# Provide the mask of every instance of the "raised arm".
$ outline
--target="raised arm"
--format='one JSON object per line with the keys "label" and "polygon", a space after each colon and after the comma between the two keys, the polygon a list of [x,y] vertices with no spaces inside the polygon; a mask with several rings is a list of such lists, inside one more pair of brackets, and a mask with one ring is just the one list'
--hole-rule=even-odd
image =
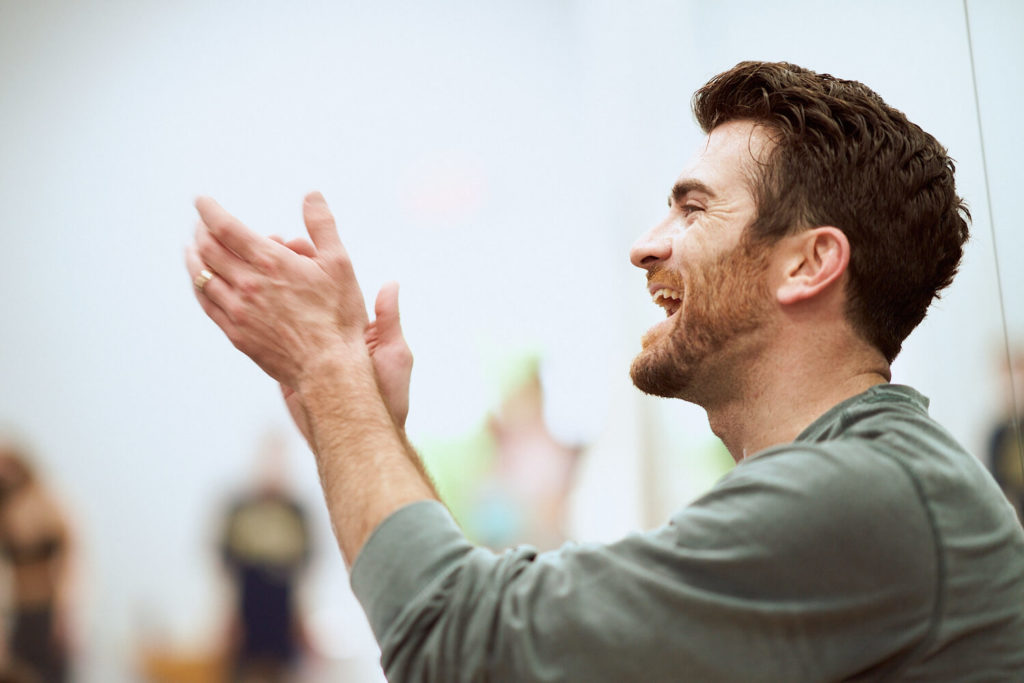
{"label": "raised arm", "polygon": [[[376,372],[370,349],[380,347],[380,306],[377,325],[371,328],[349,257],[338,236],[333,216],[319,192],[305,197],[303,215],[312,244],[298,250],[253,232],[209,197],[195,202],[200,216],[193,243],[186,252],[186,263],[201,306],[232,343],[284,387],[293,416],[298,408],[306,421],[307,436],[314,452],[334,531],[347,564],[351,564],[374,528],[391,513],[411,502],[438,498],[417,457],[407,443],[400,425],[405,413],[395,414],[382,396],[378,378],[394,386],[393,376]],[[397,343],[391,335],[388,350],[395,352]],[[397,302],[394,298],[394,322],[397,326]],[[402,359],[384,354],[389,363]]]}

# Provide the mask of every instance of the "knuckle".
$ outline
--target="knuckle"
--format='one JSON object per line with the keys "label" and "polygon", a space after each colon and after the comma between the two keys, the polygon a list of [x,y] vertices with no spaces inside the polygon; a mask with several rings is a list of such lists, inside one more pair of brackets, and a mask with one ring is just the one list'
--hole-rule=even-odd
{"label": "knuckle", "polygon": [[346,270],[351,268],[351,260],[346,252],[341,251],[334,252],[328,257],[331,263],[337,267]]}
{"label": "knuckle", "polygon": [[236,289],[244,296],[250,297],[258,293],[261,288],[260,282],[257,278],[251,277],[239,277],[235,284]]}
{"label": "knuckle", "polygon": [[244,337],[240,330],[238,329],[236,323],[236,327],[230,331],[226,331],[226,336],[235,348],[244,351],[243,347],[245,346]]}
{"label": "knuckle", "polygon": [[278,270],[278,263],[276,258],[268,254],[257,254],[253,256],[252,263],[253,266],[262,272],[272,276],[277,274]]}
{"label": "knuckle", "polygon": [[231,341],[234,347],[239,351],[248,356],[249,354],[249,350],[248,346],[245,342],[244,338],[240,338],[232,339]]}
{"label": "knuckle", "polygon": [[245,307],[240,304],[234,303],[236,304],[229,304],[225,309],[229,317],[236,327],[243,327],[247,325],[249,320]]}

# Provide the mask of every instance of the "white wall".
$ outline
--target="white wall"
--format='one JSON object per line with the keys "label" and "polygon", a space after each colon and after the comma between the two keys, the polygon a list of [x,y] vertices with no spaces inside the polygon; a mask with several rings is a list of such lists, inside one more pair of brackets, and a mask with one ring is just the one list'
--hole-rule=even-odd
{"label": "white wall", "polygon": [[[194,221],[191,198],[209,193],[259,231],[298,235],[302,193],[317,187],[332,203],[368,299],[387,278],[401,280],[404,325],[417,356],[409,429],[413,439],[455,434],[475,424],[495,398],[485,369],[493,358],[524,348],[542,349],[553,426],[566,438],[601,439],[577,503],[599,526],[580,524],[580,533],[599,536],[646,522],[636,459],[638,425],[655,425],[659,444],[701,443],[709,437],[699,410],[639,399],[625,373],[642,329],[658,315],[625,255],[632,239],[661,215],[666,190],[699,139],[688,108],[689,94],[709,77],[743,59],[784,59],[866,82],[946,144],[959,162],[959,183],[975,214],[974,238],[958,282],[907,345],[894,374],[933,397],[933,412],[967,443],[977,447],[994,404],[991,351],[1001,329],[962,6],[956,0],[822,5],[796,2],[525,2],[253,3],[0,1],[0,238],[4,315],[0,335],[0,418],[24,431],[73,509],[84,546],[86,678],[101,681],[129,675],[127,659],[146,623],[180,641],[212,633],[220,604],[209,546],[218,500],[245,479],[260,436],[267,427],[288,425],[274,386],[228,344],[195,304],[180,257]],[[1015,327],[1021,331],[1020,231],[1010,229],[1024,207],[1013,183],[1022,146],[1015,125],[1021,99],[1023,6],[1007,2],[971,2],[997,220],[1008,236],[999,242]],[[315,509],[324,551],[313,594],[339,654],[364,660],[374,656],[330,539],[310,459],[293,437],[294,478]],[[672,491],[694,492],[703,474],[674,469]]]}

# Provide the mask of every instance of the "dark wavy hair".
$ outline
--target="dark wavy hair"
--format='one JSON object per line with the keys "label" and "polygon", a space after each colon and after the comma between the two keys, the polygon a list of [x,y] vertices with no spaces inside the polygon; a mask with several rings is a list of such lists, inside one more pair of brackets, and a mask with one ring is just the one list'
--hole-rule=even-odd
{"label": "dark wavy hair", "polygon": [[968,235],[969,210],[955,191],[954,163],[943,146],[865,85],[789,64],[746,61],[713,78],[693,95],[693,111],[705,134],[725,122],[750,119],[766,127],[773,142],[751,180],[758,213],[748,232],[754,244],[771,244],[782,237],[811,227],[829,225],[842,229],[851,246],[846,314],[853,328],[892,362],[906,337],[924,319],[928,306],[955,277]]}

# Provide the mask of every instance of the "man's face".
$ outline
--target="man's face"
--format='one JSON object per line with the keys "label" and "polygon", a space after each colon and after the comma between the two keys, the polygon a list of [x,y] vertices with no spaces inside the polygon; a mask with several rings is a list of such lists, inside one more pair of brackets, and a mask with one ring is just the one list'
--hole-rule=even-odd
{"label": "man's face", "polygon": [[653,326],[643,337],[643,347],[631,366],[631,377],[638,388],[653,395],[684,398],[704,405],[726,379],[730,365],[757,346],[755,333],[767,322],[773,304],[766,284],[767,250],[747,244],[744,231],[756,216],[755,202],[749,187],[748,174],[765,143],[764,133],[750,122],[738,121],[715,127],[700,150],[680,176],[670,196],[670,208],[666,218],[635,243],[630,253],[633,264],[646,270],[649,290],[656,303],[666,309],[667,319]]}

